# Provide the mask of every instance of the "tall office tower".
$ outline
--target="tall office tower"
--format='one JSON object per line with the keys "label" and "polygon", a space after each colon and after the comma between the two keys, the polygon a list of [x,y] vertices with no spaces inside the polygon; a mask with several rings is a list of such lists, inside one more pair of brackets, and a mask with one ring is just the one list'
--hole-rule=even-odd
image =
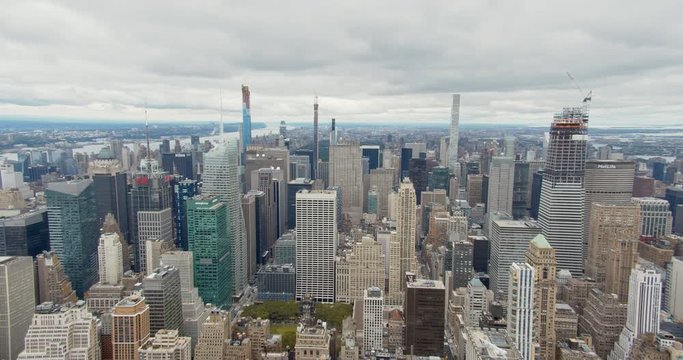
{"label": "tall office tower", "polygon": [[389,194],[392,190],[396,174],[396,170],[392,168],[381,168],[370,170],[368,177],[369,188],[376,187],[378,195],[378,219],[384,218],[389,216],[388,209],[388,198]]}
{"label": "tall office tower", "polygon": [[[243,117],[242,126],[241,138],[242,148],[242,152],[246,152],[247,145],[251,144],[252,133],[251,132],[252,127],[251,124],[251,118],[250,95],[250,91],[248,86],[243,85],[241,86],[242,96],[242,119]],[[222,122],[220,126],[223,126]]]}
{"label": "tall office tower", "polygon": [[[557,252],[557,266],[562,269],[567,269],[577,276],[583,272],[583,226],[585,207],[584,175],[587,147],[587,134],[588,112],[582,108],[565,108],[561,114],[555,115],[551,128],[543,178],[538,219],[545,237]],[[542,356],[546,355],[547,351],[542,350]]]}
{"label": "tall office tower", "polygon": [[666,279],[667,279],[664,293],[663,310],[669,313],[677,321],[683,321],[683,257],[675,256],[667,266]]}
{"label": "tall office tower", "polygon": [[467,178],[467,188],[466,186],[468,197],[468,202],[471,208],[477,204],[482,202],[482,193],[483,179],[483,175],[468,175]]}
{"label": "tall office tower", "polygon": [[144,267],[145,257],[145,242],[140,240],[138,225],[138,212],[143,211],[160,211],[168,208],[172,208],[172,195],[171,178],[167,173],[160,171],[157,160],[149,159],[141,160],[139,171],[133,174],[132,186],[129,192],[129,204],[130,208],[129,215],[129,221],[131,237],[132,241],[133,249],[135,256],[135,264],[134,269],[139,272]]}
{"label": "tall office tower", "polygon": [[594,348],[596,352],[602,359],[606,358],[613,346],[623,328],[626,321],[627,305],[620,303],[616,294],[606,293],[596,288],[591,288],[589,295],[583,310],[583,314],[580,318],[579,325],[579,332],[588,334],[591,336]]}
{"label": "tall office tower", "polygon": [[5,217],[0,219],[0,256],[35,256],[45,250],[49,249],[49,235],[47,209],[45,206],[39,206],[34,209],[12,216]]}
{"label": "tall office tower", "polygon": [[308,155],[289,155],[289,178],[285,180],[289,181],[293,180],[297,178],[311,179],[311,162]]}
{"label": "tall office tower", "polygon": [[410,159],[409,164],[408,177],[413,184],[415,190],[418,204],[421,203],[421,196],[422,192],[427,190],[428,182],[428,178],[427,163],[426,159],[422,158],[416,159]]}
{"label": "tall office tower", "polygon": [[449,157],[448,149],[450,138],[449,136],[442,136],[439,141],[438,156],[439,163],[441,166],[448,167],[448,155]]}
{"label": "tall office tower", "polygon": [[345,142],[330,147],[329,182],[330,186],[341,186],[343,193],[343,200],[342,209],[343,213],[351,215],[354,220],[359,221],[363,206],[363,179],[361,159],[361,150],[357,143],[351,142]]}
{"label": "tall office tower", "polygon": [[[232,286],[231,291],[235,294],[241,293],[248,283],[248,248],[245,224],[241,209],[239,173],[239,158],[237,145],[233,140],[216,143],[216,147],[204,155],[204,168],[202,194],[216,197],[227,206],[226,220],[228,220],[227,228],[231,232],[225,240],[233,248],[226,250],[231,253],[231,260],[225,259],[222,261],[231,261],[232,269]],[[209,296],[203,293],[204,284],[198,282],[198,286],[205,301],[225,305],[229,304],[230,299],[216,298],[217,294]],[[195,267],[199,262],[197,258],[199,255],[195,254]],[[216,303],[214,299],[227,302]],[[188,228],[191,226],[188,213]],[[247,162],[249,162],[249,154],[247,154]]]}
{"label": "tall office tower", "polygon": [[386,252],[386,258],[388,263],[384,266],[387,272],[388,288],[385,297],[385,301],[388,306],[403,306],[404,294],[401,283],[405,275],[401,276],[400,272],[401,266],[401,244],[395,231],[385,233],[387,235],[382,235],[378,232],[378,240],[383,236],[386,236],[385,241],[388,244]]}
{"label": "tall office tower", "polygon": [[178,269],[180,277],[180,286],[182,303],[183,325],[183,333],[191,338],[191,348],[194,349],[200,334],[201,328],[209,313],[205,310],[203,299],[199,295],[198,290],[195,286],[194,277],[194,270],[193,253],[188,251],[171,251],[162,254],[162,266],[172,266]]}
{"label": "tall office tower", "polygon": [[371,170],[376,169],[381,167],[381,150],[379,145],[361,145],[360,148],[361,148],[362,156],[369,159],[369,169]]}
{"label": "tall office tower", "polygon": [[75,180],[64,182],[50,183],[45,193],[47,200],[51,250],[55,252],[63,263],[66,274],[71,281],[79,297],[83,296],[84,292],[97,281],[97,242],[99,225],[97,219],[96,211],[95,192],[92,180]]}
{"label": "tall office tower", "polygon": [[173,188],[173,209],[175,228],[175,236],[177,247],[184,250],[188,250],[187,231],[186,200],[199,194],[199,188],[196,180],[184,179],[186,180],[174,181]]}
{"label": "tall office tower", "polygon": [[538,356],[542,359],[547,359],[551,360],[555,358],[555,309],[557,284],[556,280],[557,264],[556,252],[542,234],[538,234],[529,244],[529,248],[526,254],[526,262],[534,268],[535,277],[534,288],[534,335],[539,346]]}
{"label": "tall office tower", "polygon": [[655,183],[654,178],[646,176],[635,176],[633,186],[633,197],[653,197],[655,189]]}
{"label": "tall office tower", "polygon": [[69,279],[67,278],[58,256],[53,252],[44,252],[36,256],[35,263],[37,290],[37,303],[50,302],[57,304],[76,302],[78,299]]}
{"label": "tall office tower", "polygon": [[464,321],[467,326],[478,326],[480,318],[482,313],[488,310],[488,306],[490,301],[486,288],[483,284],[480,279],[475,277],[468,282],[464,305]]}
{"label": "tall office tower", "polygon": [[665,195],[665,199],[669,202],[670,206],[670,210],[672,214],[673,219],[672,224],[672,231],[679,235],[683,235],[683,188],[677,187],[671,187],[666,189]]}
{"label": "tall office tower", "polygon": [[149,307],[150,321],[150,334],[153,336],[159,329],[178,330],[183,334],[183,320],[180,276],[177,268],[168,265],[163,267],[159,267],[153,270],[143,280],[143,292],[146,302]]}
{"label": "tall office tower", "polygon": [[639,240],[627,239],[617,240],[608,251],[607,258],[607,270],[605,284],[605,291],[618,295],[619,299],[623,302],[627,301],[630,283],[629,280],[630,273],[635,266],[638,258],[638,252]]}
{"label": "tall office tower", "polygon": [[414,279],[414,275],[407,277],[404,311],[405,317],[405,352],[418,356],[443,356],[444,321],[445,311],[445,288],[443,282],[420,279]]}
{"label": "tall office tower", "polygon": [[276,242],[272,249],[273,257],[273,263],[278,265],[287,264],[291,264],[296,265],[296,241],[294,232],[289,232],[282,235]]}
{"label": "tall office tower", "polygon": [[[318,107],[319,107],[317,94],[314,99],[313,110],[314,108],[313,129],[313,152],[311,160],[313,165],[311,170],[312,170],[311,178],[316,180],[319,176],[318,175],[317,166],[319,158],[319,148],[318,150],[319,142],[318,115]],[[335,145],[336,143],[336,131],[335,133]],[[333,120],[333,131],[334,129],[334,118]],[[330,145],[333,143],[330,141]]]}
{"label": "tall office tower", "polygon": [[451,113],[450,136],[449,144],[448,149],[448,166],[451,170],[451,172],[459,177],[458,149],[459,137],[459,126],[460,98],[460,94],[453,94],[453,99]]}
{"label": "tall office tower", "polygon": [[308,295],[318,302],[334,302],[335,296],[335,277],[334,260],[336,252],[337,238],[337,193],[332,190],[314,190],[310,191],[302,190],[296,195],[297,210],[296,215],[297,230],[296,235],[296,297],[298,301]]}
{"label": "tall office tower", "polygon": [[25,347],[16,359],[20,360],[57,359],[100,359],[101,346],[98,334],[98,319],[90,313],[83,301],[61,305],[48,302],[37,306],[33,319],[24,339]]}
{"label": "tall office tower", "polygon": [[491,229],[489,233],[490,245],[490,263],[489,267],[490,281],[490,288],[494,293],[497,298],[508,293],[507,289],[509,270],[510,265],[514,262],[522,262],[530,241],[536,236],[541,233],[541,229],[535,221],[509,220],[501,219],[491,221]]}
{"label": "tall office tower", "polygon": [[528,216],[529,212],[528,209],[530,206],[530,198],[532,181],[532,177],[530,173],[530,162],[521,160],[515,160],[514,165],[514,181],[513,185],[512,216],[516,219],[520,219]]}
{"label": "tall office tower", "polygon": [[534,268],[525,263],[513,263],[510,267],[509,272],[509,276],[507,318],[507,328],[508,334],[513,340],[517,349],[525,360],[531,360],[535,358],[533,333],[534,325],[534,287],[535,279]]}
{"label": "tall office tower", "polygon": [[104,147],[95,160],[91,163],[90,167],[95,189],[95,196],[97,215],[100,225],[102,224],[107,214],[112,213],[119,224],[122,233],[125,239],[129,239],[129,227],[127,174],[120,161],[110,150]]}
{"label": "tall office tower", "polygon": [[615,249],[616,245],[621,241],[631,241],[637,243],[640,236],[640,207],[636,205],[610,205],[599,203],[593,203],[589,210],[591,219],[588,240],[587,254],[585,266],[585,274],[595,279],[597,283],[603,286],[606,280],[608,269],[608,255],[611,249]]}
{"label": "tall office tower", "polygon": [[117,233],[103,233],[99,239],[98,251],[99,277],[99,283],[114,285],[120,284],[124,272],[123,263],[123,254],[121,241]]}
{"label": "tall office tower", "polygon": [[589,234],[591,227],[592,217],[590,212],[592,204],[597,203],[616,205],[625,205],[631,202],[635,172],[635,164],[633,161],[613,160],[593,160],[586,162],[585,176],[584,235],[584,262],[587,261],[589,242]]}
{"label": "tall office tower", "polygon": [[364,290],[363,301],[363,349],[365,352],[383,349],[383,333],[384,327],[383,322],[384,302],[383,291],[377,287],[371,287]]}
{"label": "tall office tower", "polygon": [[[351,251],[346,253],[339,261],[346,262],[348,269],[348,280],[344,279],[348,286],[348,291],[346,294],[340,293],[336,294],[337,298],[344,297],[352,301],[362,301],[365,290],[371,287],[383,287],[385,282],[385,263],[384,246],[380,243],[370,236],[363,236],[360,240],[352,245]],[[340,279],[340,274],[337,274],[337,279]]]}
{"label": "tall office tower", "polygon": [[300,189],[312,190],[313,186],[313,181],[309,179],[301,178],[296,178],[288,183],[287,190],[287,213],[288,222],[287,226],[290,230],[296,228],[296,194]]}
{"label": "tall office tower", "polygon": [[224,359],[223,355],[226,347],[230,342],[231,338],[230,316],[228,312],[216,310],[211,311],[207,319],[203,324],[200,338],[198,340],[194,355],[195,360],[209,360]]}
{"label": "tall office tower", "polygon": [[157,245],[160,249],[156,250],[160,252],[175,248],[175,243],[173,238],[175,229],[174,230],[172,209],[168,207],[161,210],[137,211],[137,228],[139,245],[140,271],[144,273],[151,271],[158,266],[160,253],[146,251],[151,246]]}
{"label": "tall office tower", "polygon": [[102,234],[109,233],[114,233],[118,235],[118,238],[121,244],[122,256],[122,265],[124,272],[125,272],[131,269],[131,264],[130,251],[128,243],[125,239],[116,220],[112,214],[108,214],[105,216],[105,220],[100,231]]}
{"label": "tall office tower", "polygon": [[448,167],[442,166],[437,166],[432,168],[429,174],[429,178],[428,183],[429,188],[433,190],[440,189],[448,191],[449,189],[450,171]]}
{"label": "tall office tower", "polygon": [[178,330],[168,330],[164,329],[157,332],[155,337],[150,338],[139,348],[139,360],[188,360],[192,359],[191,342],[191,338],[180,336]]}
{"label": "tall office tower", "polygon": [[405,147],[404,146],[401,150],[400,155],[400,159],[399,178],[402,179],[405,177],[408,177],[409,163],[411,158],[412,160],[413,156],[413,149]]}
{"label": "tall office tower", "polygon": [[265,221],[265,227],[266,233],[261,235],[265,237],[265,246],[261,251],[268,251],[271,246],[280,235],[280,231],[286,228],[284,221],[286,206],[286,194],[282,192],[283,188],[282,171],[278,169],[268,168],[264,168],[256,171],[252,174],[252,189],[264,192],[265,207],[264,209],[266,217],[260,220]]}
{"label": "tall office tower", "polygon": [[0,330],[0,359],[15,359],[24,348],[24,337],[31,323],[35,304],[33,262],[31,257],[14,257],[0,256],[0,303],[4,304],[0,308]]}
{"label": "tall office tower", "polygon": [[494,156],[491,161],[489,171],[489,178],[487,199],[486,208],[486,213],[504,212],[508,214],[512,214],[513,203],[514,177],[514,161],[512,157],[498,156]]}
{"label": "tall office tower", "polygon": [[531,190],[530,207],[529,212],[531,218],[538,219],[539,210],[540,206],[540,200],[542,189],[543,176],[543,172],[544,171],[540,170],[532,174],[532,183]]}
{"label": "tall office tower", "polygon": [[633,269],[630,279],[626,324],[619,336],[619,340],[614,344],[614,348],[607,358],[609,360],[628,359],[632,347],[636,339],[645,333],[652,333],[656,334],[659,332],[660,324],[659,316],[660,310],[662,285],[661,280],[661,275],[651,268],[638,267]]}
{"label": "tall office tower", "polygon": [[[400,274],[402,279],[407,272],[414,272],[417,268],[416,264],[417,262],[415,253],[416,245],[416,228],[417,224],[416,207],[416,195],[412,184],[408,179],[401,182],[397,198],[397,212],[396,235],[400,244]],[[405,287],[405,283],[401,282],[401,290],[404,291]]]}
{"label": "tall office tower", "polygon": [[473,251],[474,249],[472,241],[467,240],[452,241],[452,265],[451,269],[452,273],[452,288],[456,289],[460,287],[466,287],[468,283],[471,279],[473,274]]}
{"label": "tall office tower", "polygon": [[665,199],[651,198],[632,198],[632,202],[640,206],[641,212],[642,224],[641,235],[647,237],[658,238],[671,235],[672,231],[672,214],[669,208],[669,204]]}
{"label": "tall office tower", "polygon": [[260,262],[262,253],[261,249],[265,247],[265,237],[258,235],[262,235],[260,229],[261,223],[268,222],[267,219],[261,218],[258,213],[261,204],[257,201],[257,197],[261,199],[265,199],[265,193],[253,190],[241,197],[241,207],[245,224],[245,235],[247,239],[247,265],[249,281],[253,281],[257,270],[258,265]]}
{"label": "tall office tower", "polygon": [[225,203],[220,202],[220,198],[216,196],[203,195],[187,200],[188,240],[189,250],[193,253],[195,281],[201,297],[207,302],[213,303],[217,306],[229,306],[231,302],[231,296],[233,292],[234,280],[237,275],[233,273],[234,266],[231,265],[234,260],[232,251],[233,247],[230,229],[228,209]]}
{"label": "tall office tower", "polygon": [[139,360],[138,349],[147,341],[150,336],[150,311],[149,307],[145,302],[145,298],[135,294],[127,297],[118,302],[112,311],[112,349],[113,359],[120,360]]}

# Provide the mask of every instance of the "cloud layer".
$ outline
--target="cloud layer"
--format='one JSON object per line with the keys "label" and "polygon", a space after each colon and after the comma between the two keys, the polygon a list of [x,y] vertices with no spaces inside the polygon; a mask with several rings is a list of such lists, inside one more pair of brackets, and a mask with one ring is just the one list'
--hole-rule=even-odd
{"label": "cloud layer", "polygon": [[[592,124],[599,126],[642,125],[669,125],[683,123],[683,32],[683,3],[677,0],[650,2],[627,0],[553,2],[540,0],[436,1],[399,2],[390,0],[333,2],[317,1],[178,1],[43,2],[3,0],[0,15],[0,116],[15,115],[93,119],[138,119],[147,105],[152,119],[177,120],[208,120],[218,118],[219,89],[223,89],[225,118],[239,120],[241,102],[240,83],[251,86],[253,121],[310,120],[314,93],[320,96],[321,119],[336,117],[341,123],[363,121],[446,122],[449,116],[450,92],[462,93],[462,122],[546,125],[561,107],[577,105],[589,89],[594,90]],[[574,74],[582,93],[566,77],[567,70]]]}

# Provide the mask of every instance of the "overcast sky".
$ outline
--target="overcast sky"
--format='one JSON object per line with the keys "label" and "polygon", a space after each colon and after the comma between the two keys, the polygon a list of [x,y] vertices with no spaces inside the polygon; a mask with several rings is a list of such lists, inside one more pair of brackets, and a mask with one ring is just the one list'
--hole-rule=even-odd
{"label": "overcast sky", "polygon": [[[76,1],[51,2],[0,0],[0,117],[18,116],[93,119],[142,119],[146,102],[151,120],[217,120],[221,87],[226,121],[240,119],[241,83],[251,87],[252,121],[311,120],[313,95],[320,96],[320,115],[323,122],[334,116],[340,122],[448,122],[451,92],[462,93],[461,123],[502,123],[546,126],[561,107],[578,105],[588,89],[594,91],[591,119],[593,126],[683,125],[683,0],[627,1],[468,0],[432,1],[328,1]],[[582,93],[567,79],[567,70],[578,80]]]}

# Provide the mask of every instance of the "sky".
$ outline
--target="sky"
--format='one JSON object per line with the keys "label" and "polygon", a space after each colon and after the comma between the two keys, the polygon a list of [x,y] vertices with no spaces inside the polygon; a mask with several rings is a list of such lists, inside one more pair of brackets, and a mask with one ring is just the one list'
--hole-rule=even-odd
{"label": "sky", "polygon": [[[563,106],[578,106],[587,92],[592,89],[591,125],[596,126],[662,126],[683,124],[683,0],[610,0],[598,1],[496,0],[407,1],[385,0],[361,1],[62,1],[0,0],[0,117],[68,118],[88,120],[143,120],[146,107],[151,121],[202,121],[219,119],[221,91],[226,122],[241,119],[241,83],[250,86],[253,121],[303,121],[311,119],[314,94],[319,96],[321,123],[335,117],[338,123],[448,123],[452,93],[461,93],[461,123],[546,126]],[[577,81],[571,82],[566,73],[570,72]]]}

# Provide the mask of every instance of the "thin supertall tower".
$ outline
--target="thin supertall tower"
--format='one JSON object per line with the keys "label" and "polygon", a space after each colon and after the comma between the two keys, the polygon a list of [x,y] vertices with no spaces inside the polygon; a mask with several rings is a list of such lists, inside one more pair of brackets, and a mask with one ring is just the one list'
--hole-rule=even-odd
{"label": "thin supertall tower", "polygon": [[453,99],[451,113],[450,138],[449,142],[448,153],[448,166],[452,173],[453,173],[457,176],[460,175],[457,173],[459,169],[458,162],[458,153],[459,121],[460,99],[460,94],[453,94]]}
{"label": "thin supertall tower", "polygon": [[314,120],[313,149],[313,155],[312,153],[313,158],[311,172],[311,178],[316,180],[317,176],[317,167],[319,155],[318,152],[319,131],[318,126],[318,99],[317,94],[314,98],[314,102],[313,106],[314,112],[314,117],[313,122]]}
{"label": "thin supertall tower", "polygon": [[[397,235],[401,248],[400,260],[400,275],[402,280],[407,272],[413,272],[417,270],[415,249],[416,245],[416,226],[417,222],[416,211],[416,194],[412,183],[406,178],[400,185],[398,193],[396,237]],[[405,282],[401,280],[401,290],[405,289]]]}
{"label": "thin supertall tower", "polygon": [[588,116],[587,107],[564,108],[562,113],[556,114],[551,125],[541,192],[538,220],[544,234],[548,241],[557,253],[557,268],[569,270],[575,277],[583,273],[583,245],[585,198],[584,178],[587,148],[587,132]]}
{"label": "thin supertall tower", "polygon": [[[251,142],[251,124],[250,101],[250,91],[248,86],[242,85],[241,89],[242,91],[242,113],[243,117],[242,132],[242,149],[244,153],[247,147]],[[222,132],[222,122],[221,124],[221,134]]]}

